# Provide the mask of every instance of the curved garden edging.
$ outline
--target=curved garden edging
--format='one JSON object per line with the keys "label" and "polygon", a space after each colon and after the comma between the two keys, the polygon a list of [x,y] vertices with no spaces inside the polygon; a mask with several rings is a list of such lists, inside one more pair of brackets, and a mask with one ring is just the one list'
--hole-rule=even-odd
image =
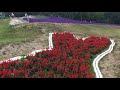
{"label": "curved garden edging", "polygon": [[115,43],[114,40],[110,39],[111,43],[111,44],[108,49],[109,50],[107,50],[104,52],[98,55],[93,61],[93,66],[96,76],[96,78],[103,78],[103,75],[102,75],[98,66],[99,61],[106,55],[110,53],[111,53],[111,50],[112,52],[114,45],[115,47]]}
{"label": "curved garden edging", "polygon": [[[98,64],[101,59],[102,58],[113,50],[113,48],[115,45],[115,44],[114,40],[110,39],[111,43],[111,44],[108,49],[109,50],[107,50],[104,52],[100,54],[93,60],[93,64],[92,64],[94,69],[95,75],[96,73],[96,78],[103,78],[103,75],[102,75],[98,66]],[[21,60],[19,59],[27,57],[25,56],[18,56],[13,58],[12,58],[2,61],[0,61],[0,63],[5,62],[9,62],[10,59],[10,61]],[[53,48],[52,35],[54,33],[49,33],[49,46],[48,50],[51,50]],[[36,50],[31,53],[33,56],[37,53],[35,52],[40,52],[44,50],[47,50],[45,49],[39,49],[41,50]],[[84,40],[88,37],[84,38],[82,39]],[[74,35],[74,37],[75,37],[75,36]]]}
{"label": "curved garden edging", "polygon": [[[0,61],[0,64],[4,62],[8,62],[10,60],[11,61],[20,60],[21,58],[25,58],[27,56],[16,56],[18,57],[14,57],[3,61]],[[47,50],[52,50],[50,49],[53,48],[52,38],[52,34],[54,33],[49,33],[49,49]],[[32,54],[34,56],[36,52],[40,52],[44,50],[45,50],[47,49],[38,49],[40,50],[36,50],[29,54]]]}

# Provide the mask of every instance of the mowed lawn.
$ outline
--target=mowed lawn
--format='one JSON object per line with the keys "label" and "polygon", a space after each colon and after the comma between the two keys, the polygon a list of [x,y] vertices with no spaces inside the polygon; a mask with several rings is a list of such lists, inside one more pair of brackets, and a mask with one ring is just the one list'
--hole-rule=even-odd
{"label": "mowed lawn", "polygon": [[85,33],[89,35],[103,36],[108,37],[115,37],[118,38],[116,37],[120,38],[120,26],[114,26],[104,25],[100,25],[86,24],[75,24],[77,25],[73,24],[68,24],[70,25],[59,25],[59,28],[60,26],[63,30],[68,31],[81,33]]}
{"label": "mowed lawn", "polygon": [[20,27],[15,27],[9,26],[9,23],[10,19],[0,19],[0,44],[13,43],[22,43],[20,42],[26,41],[32,39],[38,35],[39,34],[37,29],[36,32],[34,29],[36,28],[33,27],[30,29],[25,26],[18,28]]}
{"label": "mowed lawn", "polygon": [[59,30],[63,31],[67,31],[81,33],[85,33],[89,35],[103,36],[108,37],[114,37],[119,38],[120,36],[120,26],[116,26],[100,25],[91,25],[85,24],[87,25],[83,24],[66,24],[68,25],[64,24],[65,25],[61,24],[54,24],[56,25],[48,23],[40,24],[34,25],[36,24],[32,24],[20,27],[13,27],[9,26],[9,23],[10,19],[0,19],[0,44],[13,43],[21,43],[21,42],[33,39],[37,36],[41,34],[41,29],[51,30],[51,32],[54,31],[52,32]]}

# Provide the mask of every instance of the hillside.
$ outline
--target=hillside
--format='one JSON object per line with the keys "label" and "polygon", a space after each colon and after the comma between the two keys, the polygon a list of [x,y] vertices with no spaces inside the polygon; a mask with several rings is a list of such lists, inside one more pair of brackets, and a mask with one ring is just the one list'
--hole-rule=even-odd
{"label": "hillside", "polygon": [[103,58],[103,60],[101,60],[99,65],[102,73],[105,78],[111,77],[112,78],[116,77],[120,77],[120,69],[119,71],[120,63],[120,59],[119,61],[120,55],[119,57],[120,49],[120,26],[99,25],[79,24],[63,24],[39,23],[34,23],[27,25],[23,26],[11,27],[8,26],[8,21],[10,20],[1,20],[0,23],[3,23],[1,24],[0,25],[0,59],[2,60],[10,58],[21,55],[27,54],[35,50],[48,47],[48,33],[51,32],[61,32],[68,31],[72,33],[77,37],[79,37],[79,38],[93,35],[98,36],[103,36],[111,38],[115,40],[116,44],[116,45],[113,51],[108,55]]}

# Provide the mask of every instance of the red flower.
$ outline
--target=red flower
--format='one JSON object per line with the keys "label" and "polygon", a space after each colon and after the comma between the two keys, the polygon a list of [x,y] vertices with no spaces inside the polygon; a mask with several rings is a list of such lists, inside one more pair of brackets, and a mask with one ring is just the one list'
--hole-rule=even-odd
{"label": "red flower", "polygon": [[29,78],[28,74],[27,76],[26,74],[25,78]]}
{"label": "red flower", "polygon": [[89,59],[90,57],[90,53],[87,53],[86,55],[86,59]]}
{"label": "red flower", "polygon": [[57,78],[63,77],[76,78],[80,77],[85,78],[90,78],[94,77],[93,72],[91,68],[91,56],[94,55],[98,54],[107,47],[108,47],[110,43],[110,39],[108,39],[104,37],[99,38],[101,37],[92,36],[88,38],[83,41],[82,39],[75,39],[73,35],[74,34],[68,33],[70,32],[67,32],[63,33],[54,33],[52,37],[53,42],[53,46],[52,50],[48,50],[48,47],[46,51],[45,50],[41,52],[36,53],[36,55],[35,56],[31,55],[28,55],[25,59],[21,61],[19,60],[8,62],[4,62],[1,64],[0,65],[0,77],[4,78],[7,77],[13,77],[32,78],[48,78],[52,77]]}

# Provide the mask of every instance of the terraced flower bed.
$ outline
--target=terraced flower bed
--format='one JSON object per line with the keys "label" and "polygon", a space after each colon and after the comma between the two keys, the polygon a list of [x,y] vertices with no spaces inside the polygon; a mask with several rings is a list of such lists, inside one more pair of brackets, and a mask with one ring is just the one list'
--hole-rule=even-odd
{"label": "terraced flower bed", "polygon": [[48,50],[36,53],[35,56],[31,55],[27,55],[27,57],[20,60],[12,61],[8,62],[4,62],[1,64],[0,65],[0,77],[3,78],[93,78],[95,77],[94,72],[92,68],[92,62],[96,55],[100,53],[107,48],[110,44],[110,39],[103,37],[99,37],[93,36],[89,37],[84,40],[80,39],[76,39],[71,33],[67,32],[63,33],[54,33],[52,37],[53,42],[53,46],[52,50]]}

